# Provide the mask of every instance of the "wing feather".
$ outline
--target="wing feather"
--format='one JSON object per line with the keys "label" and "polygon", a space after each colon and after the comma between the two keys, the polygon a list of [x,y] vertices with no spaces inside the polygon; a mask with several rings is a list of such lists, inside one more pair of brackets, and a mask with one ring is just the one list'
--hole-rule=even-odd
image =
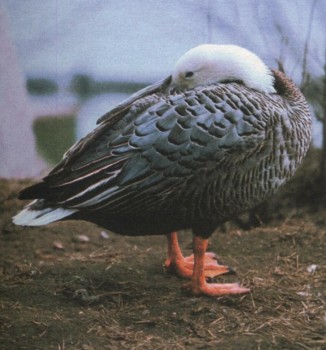
{"label": "wing feather", "polygon": [[153,94],[139,99],[143,92],[115,109],[102,119],[99,127],[69,150],[61,163],[39,184],[25,191],[25,197],[42,198],[51,203],[59,203],[64,208],[71,208],[85,210],[104,208],[109,212],[128,212],[132,210],[149,210],[185,193],[188,183],[195,177],[201,178],[205,174],[217,173],[220,166],[232,166],[233,161],[246,160],[255,150],[263,148],[267,123],[270,118],[267,112],[257,108],[267,96],[236,84],[219,84],[171,94],[167,96],[161,93]]}

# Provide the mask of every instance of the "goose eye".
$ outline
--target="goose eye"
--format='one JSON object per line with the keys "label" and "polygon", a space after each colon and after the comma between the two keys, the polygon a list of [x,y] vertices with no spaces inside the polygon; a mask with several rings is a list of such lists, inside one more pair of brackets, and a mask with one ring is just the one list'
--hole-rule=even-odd
{"label": "goose eye", "polygon": [[189,71],[185,73],[185,78],[191,78],[194,74],[194,72],[190,71]]}

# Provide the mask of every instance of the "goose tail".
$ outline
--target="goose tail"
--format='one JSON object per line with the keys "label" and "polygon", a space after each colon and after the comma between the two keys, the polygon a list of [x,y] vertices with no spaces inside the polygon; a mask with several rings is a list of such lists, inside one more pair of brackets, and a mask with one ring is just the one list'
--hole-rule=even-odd
{"label": "goose tail", "polygon": [[32,202],[28,205],[21,211],[12,219],[14,224],[22,226],[39,226],[48,224],[57,221],[61,220],[71,215],[77,211],[77,209],[73,209],[57,207],[52,207],[45,205],[44,200],[36,200]]}

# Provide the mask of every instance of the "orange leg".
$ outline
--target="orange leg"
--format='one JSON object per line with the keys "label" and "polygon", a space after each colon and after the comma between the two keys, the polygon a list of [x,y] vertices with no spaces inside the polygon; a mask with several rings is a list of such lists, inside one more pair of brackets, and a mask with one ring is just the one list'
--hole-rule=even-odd
{"label": "orange leg", "polygon": [[192,277],[191,282],[186,285],[185,287],[190,290],[192,294],[197,295],[219,296],[224,295],[237,294],[241,294],[250,292],[250,289],[245,288],[241,287],[237,283],[225,284],[207,283],[205,276],[205,255],[208,243],[209,240],[196,236],[194,238],[194,268]]}
{"label": "orange leg", "polygon": [[[168,241],[168,257],[165,263],[167,270],[172,272],[181,277],[191,279],[193,274],[194,268],[194,254],[188,257],[184,257],[179,246],[176,232],[173,232],[167,235]],[[206,253],[206,250],[203,257],[203,267],[204,271],[203,273],[204,277],[214,277],[221,274],[229,273],[231,271],[228,267],[218,264],[214,253]]]}

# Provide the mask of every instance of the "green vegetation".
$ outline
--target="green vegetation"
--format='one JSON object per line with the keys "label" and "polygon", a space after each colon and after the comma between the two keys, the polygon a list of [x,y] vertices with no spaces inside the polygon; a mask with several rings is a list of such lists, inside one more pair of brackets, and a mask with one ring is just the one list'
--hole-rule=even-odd
{"label": "green vegetation", "polygon": [[36,143],[38,151],[41,155],[49,164],[53,165],[60,161],[63,155],[66,151],[75,141],[75,117],[71,115],[67,116],[62,116],[58,117],[54,116],[42,117],[35,120],[33,124],[33,128],[36,139]]}
{"label": "green vegetation", "polygon": [[28,78],[26,82],[26,86],[29,93],[33,95],[50,95],[56,93],[58,90],[58,86],[56,82],[50,79],[44,78]]}
{"label": "green vegetation", "polygon": [[77,74],[72,77],[69,88],[71,92],[75,94],[82,99],[84,99],[97,94],[115,92],[128,93],[130,94],[148,85],[147,83],[135,82],[113,81],[99,81],[94,79],[90,76],[86,74]]}
{"label": "green vegetation", "polygon": [[[150,84],[143,82],[112,81],[108,80],[100,81],[85,73],[79,73],[72,76],[69,86],[69,91],[81,99],[85,99],[103,93],[113,93],[117,92],[130,94]],[[40,78],[28,78],[26,82],[26,88],[31,95],[51,95],[59,91],[59,87],[57,82],[47,78],[38,77]]]}

